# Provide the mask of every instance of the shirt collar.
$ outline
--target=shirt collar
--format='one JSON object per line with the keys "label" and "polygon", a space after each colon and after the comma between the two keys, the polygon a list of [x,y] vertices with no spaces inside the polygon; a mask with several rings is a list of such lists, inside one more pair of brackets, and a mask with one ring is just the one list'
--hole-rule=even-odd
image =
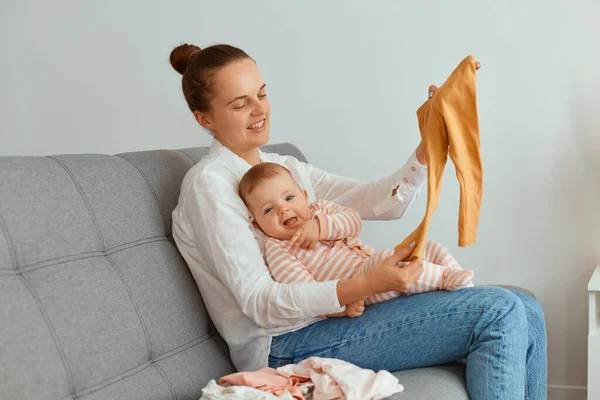
{"label": "shirt collar", "polygon": [[[209,150],[209,154],[218,157],[225,166],[228,169],[239,179],[252,167],[246,161],[234,153],[215,138],[214,138]],[[274,153],[266,153],[259,149],[259,154],[261,162],[277,162],[278,155]]]}

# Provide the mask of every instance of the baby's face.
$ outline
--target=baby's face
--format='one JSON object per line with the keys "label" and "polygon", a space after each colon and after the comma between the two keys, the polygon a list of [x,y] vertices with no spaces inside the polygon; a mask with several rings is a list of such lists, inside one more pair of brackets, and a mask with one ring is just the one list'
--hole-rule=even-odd
{"label": "baby's face", "polygon": [[264,180],[256,186],[250,195],[246,196],[246,202],[250,211],[254,218],[255,222],[266,235],[281,240],[289,240],[297,230],[300,227],[311,218],[311,212],[308,204],[306,191],[301,191],[293,178],[286,174],[282,174],[272,178]]}

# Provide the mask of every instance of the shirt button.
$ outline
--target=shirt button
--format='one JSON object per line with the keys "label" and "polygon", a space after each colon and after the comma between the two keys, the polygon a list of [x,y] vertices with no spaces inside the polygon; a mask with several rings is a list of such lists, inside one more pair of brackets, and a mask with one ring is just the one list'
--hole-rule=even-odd
{"label": "shirt button", "polygon": [[414,172],[416,171],[416,168],[413,166],[411,166],[411,171]]}
{"label": "shirt button", "polygon": [[404,177],[403,180],[404,183],[408,183],[408,178],[406,177]]}

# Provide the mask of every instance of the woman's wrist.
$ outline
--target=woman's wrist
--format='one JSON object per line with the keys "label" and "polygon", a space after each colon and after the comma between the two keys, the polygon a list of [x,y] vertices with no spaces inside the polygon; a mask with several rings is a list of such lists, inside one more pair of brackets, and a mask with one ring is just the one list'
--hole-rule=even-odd
{"label": "woman's wrist", "polygon": [[371,286],[370,281],[366,273],[361,273],[350,279],[338,281],[337,288],[337,294],[340,305],[344,306],[348,304],[363,300],[376,293]]}

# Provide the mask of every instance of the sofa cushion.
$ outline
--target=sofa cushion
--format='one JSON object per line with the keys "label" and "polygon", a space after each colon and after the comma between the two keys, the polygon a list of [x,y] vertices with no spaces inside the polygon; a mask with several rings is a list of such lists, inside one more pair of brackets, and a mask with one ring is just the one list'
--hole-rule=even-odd
{"label": "sofa cushion", "polygon": [[77,398],[104,399],[199,399],[201,389],[210,378],[234,371],[226,346],[214,331],[192,276],[171,238],[171,211],[175,206],[183,176],[203,152],[168,151],[148,151],[111,156],[94,154],[41,157],[0,157],[0,350],[0,399],[58,399]]}
{"label": "sofa cushion", "polygon": [[465,364],[460,362],[450,364],[432,367],[408,370],[394,373],[404,387],[404,391],[391,397],[390,400],[437,400],[441,399],[456,400],[468,400],[468,396],[465,383]]}

